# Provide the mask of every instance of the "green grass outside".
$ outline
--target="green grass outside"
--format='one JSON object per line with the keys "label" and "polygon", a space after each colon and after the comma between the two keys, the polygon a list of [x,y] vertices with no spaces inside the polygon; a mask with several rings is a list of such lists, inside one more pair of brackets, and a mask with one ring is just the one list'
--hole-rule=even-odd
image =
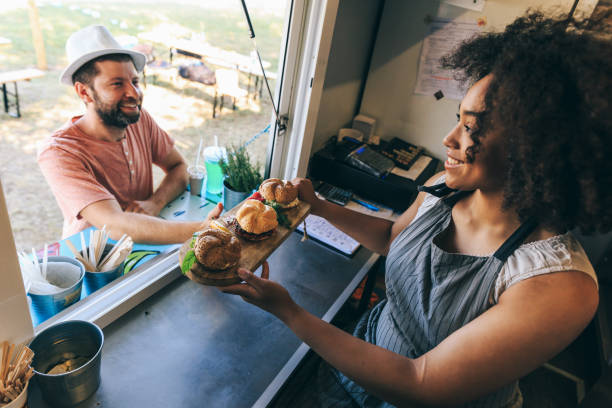
{"label": "green grass outside", "polygon": [[[105,25],[115,36],[126,35],[135,36],[139,33],[149,31],[159,24],[166,22],[174,22],[197,33],[204,32],[209,43],[217,47],[248,55],[253,48],[245,18],[237,0],[235,10],[207,10],[195,5],[180,5],[169,3],[156,3],[148,8],[143,4],[118,3],[92,1],[87,3],[79,2],[65,2],[60,6],[45,4],[38,7],[47,60],[50,69],[62,67],[66,64],[64,44],[71,33],[88,25],[95,24]],[[22,8],[0,14],[0,18],[3,22],[1,36],[11,39],[11,54],[0,60],[0,67],[4,70],[36,65],[36,61],[27,8]],[[271,63],[271,72],[277,70],[283,24],[282,17],[259,13],[255,10],[249,10],[256,35],[257,45],[263,58]],[[99,19],[82,12],[85,8],[100,13]],[[157,54],[166,57],[168,50],[156,45]],[[120,28],[122,22],[126,24],[126,28]]]}

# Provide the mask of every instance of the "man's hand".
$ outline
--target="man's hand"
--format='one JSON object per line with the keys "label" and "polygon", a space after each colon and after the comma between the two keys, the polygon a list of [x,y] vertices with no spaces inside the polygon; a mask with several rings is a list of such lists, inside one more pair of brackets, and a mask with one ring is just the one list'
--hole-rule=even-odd
{"label": "man's hand", "polygon": [[218,203],[214,209],[209,212],[207,217],[205,221],[201,223],[201,230],[207,228],[212,220],[218,219],[221,214],[223,210],[223,205],[222,203]]}
{"label": "man's hand", "polygon": [[261,277],[258,277],[251,272],[243,268],[238,268],[238,276],[245,281],[242,283],[219,288],[222,292],[241,296],[245,301],[254,305],[273,314],[284,321],[290,311],[295,309],[295,304],[291,298],[287,290],[279,284],[269,280],[269,266],[267,261],[263,263]]}
{"label": "man's hand", "polygon": [[315,215],[320,215],[321,208],[323,204],[323,200],[319,199],[316,195],[311,180],[304,178],[295,178],[290,182],[298,187],[299,199],[311,205],[311,213]]}
{"label": "man's hand", "polygon": [[144,214],[155,216],[157,216],[161,210],[163,206],[151,199],[141,201],[135,200],[131,202],[127,206],[124,211],[126,212],[130,212]]}

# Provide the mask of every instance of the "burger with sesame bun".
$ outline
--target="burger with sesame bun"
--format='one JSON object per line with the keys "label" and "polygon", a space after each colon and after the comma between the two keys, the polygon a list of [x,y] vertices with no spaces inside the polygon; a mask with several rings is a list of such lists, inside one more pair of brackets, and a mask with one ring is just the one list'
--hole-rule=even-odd
{"label": "burger with sesame bun", "polygon": [[235,231],[238,236],[247,240],[254,241],[259,241],[269,238],[275,231],[278,225],[277,216],[276,211],[271,207],[266,205],[259,200],[251,199],[247,199],[237,212],[236,216]]}
{"label": "burger with sesame bun", "polygon": [[298,196],[298,188],[289,181],[274,178],[263,181],[258,191],[262,198],[276,209],[284,210],[296,207],[299,203]]}
{"label": "burger with sesame bun", "polygon": [[192,240],[190,245],[191,249],[186,254],[182,262],[181,267],[183,273],[189,273],[194,276],[194,280],[209,284],[208,279],[214,279],[215,275],[226,277],[231,276],[235,274],[241,257],[241,242],[229,230],[224,227],[208,228],[198,233]]}

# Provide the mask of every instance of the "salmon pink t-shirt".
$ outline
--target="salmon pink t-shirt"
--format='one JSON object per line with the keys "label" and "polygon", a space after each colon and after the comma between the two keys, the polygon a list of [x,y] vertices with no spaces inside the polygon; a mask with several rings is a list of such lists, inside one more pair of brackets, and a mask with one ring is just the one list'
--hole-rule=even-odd
{"label": "salmon pink t-shirt", "polygon": [[116,199],[123,210],[131,201],[148,199],[153,194],[153,173],[152,164],[160,164],[173,147],[174,142],[166,132],[160,128],[146,111],[142,110],[139,121],[126,127],[126,137],[119,141],[107,141],[97,139],[83,132],[75,123],[81,117],[75,117],[68,121],[65,125],[43,141],[39,148],[38,162],[44,176],[50,186],[64,217],[63,230],[63,239],[90,226],[79,214],[84,208],[96,201]]}

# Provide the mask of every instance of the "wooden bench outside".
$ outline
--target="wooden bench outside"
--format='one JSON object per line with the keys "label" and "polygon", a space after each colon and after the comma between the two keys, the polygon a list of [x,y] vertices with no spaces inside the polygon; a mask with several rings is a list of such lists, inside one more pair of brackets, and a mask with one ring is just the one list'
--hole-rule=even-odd
{"label": "wooden bench outside", "polygon": [[[44,76],[45,72],[38,69],[31,68],[12,71],[0,72],[0,83],[2,86],[3,99],[5,112],[14,117],[21,118],[17,82],[22,81],[29,81],[34,78],[38,78]],[[7,90],[7,84],[12,82],[14,85],[14,92],[12,93]],[[9,95],[14,97],[14,103],[9,103]],[[15,106],[15,112],[8,112],[11,106]]]}

